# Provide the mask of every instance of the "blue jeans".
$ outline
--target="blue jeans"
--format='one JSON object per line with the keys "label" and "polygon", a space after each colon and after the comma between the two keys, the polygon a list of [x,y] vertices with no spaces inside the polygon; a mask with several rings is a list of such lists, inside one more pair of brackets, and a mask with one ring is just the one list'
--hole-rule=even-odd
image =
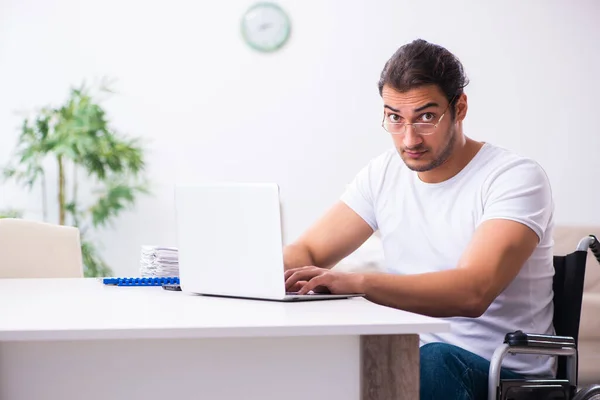
{"label": "blue jeans", "polygon": [[[456,346],[443,343],[431,343],[423,345],[420,349],[420,400],[487,400],[487,393],[488,375],[490,362],[479,356]],[[501,379],[522,379],[523,375],[502,368],[501,373]]]}

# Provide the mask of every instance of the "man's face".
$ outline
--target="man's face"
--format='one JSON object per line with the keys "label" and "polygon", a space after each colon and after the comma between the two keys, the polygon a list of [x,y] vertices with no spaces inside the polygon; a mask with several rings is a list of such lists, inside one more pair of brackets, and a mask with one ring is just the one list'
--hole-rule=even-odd
{"label": "man's face", "polygon": [[396,149],[409,169],[419,172],[430,171],[446,162],[452,153],[456,139],[456,129],[452,115],[448,107],[449,102],[437,86],[431,85],[421,87],[402,93],[385,85],[382,91],[382,97],[384,105],[384,119],[389,122],[400,123],[428,123],[437,124],[443,114],[443,119],[430,135],[422,135],[416,132],[412,125],[406,125],[404,133],[391,135],[393,139]]}

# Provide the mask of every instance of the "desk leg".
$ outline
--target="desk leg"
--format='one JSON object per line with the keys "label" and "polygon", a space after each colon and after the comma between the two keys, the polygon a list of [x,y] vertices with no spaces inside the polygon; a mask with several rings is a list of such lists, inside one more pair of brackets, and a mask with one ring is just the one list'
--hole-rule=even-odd
{"label": "desk leg", "polygon": [[361,373],[361,400],[414,400],[419,399],[420,360],[419,353],[419,335],[363,335],[360,341]]}

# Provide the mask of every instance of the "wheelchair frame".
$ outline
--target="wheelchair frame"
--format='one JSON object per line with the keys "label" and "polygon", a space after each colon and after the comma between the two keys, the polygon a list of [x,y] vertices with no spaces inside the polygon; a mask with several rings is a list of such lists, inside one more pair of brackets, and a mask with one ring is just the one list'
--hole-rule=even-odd
{"label": "wheelchair frame", "polygon": [[[530,379],[502,380],[507,388],[513,386],[521,388],[538,389],[544,388],[549,389],[562,390],[566,399],[577,398],[578,367],[577,346],[575,338],[563,336],[528,334],[518,331],[506,335],[505,342],[496,349],[490,362],[488,381],[488,400],[500,400],[506,394],[502,392],[503,387],[500,377],[502,362],[507,354],[539,354],[553,356],[566,356],[566,379]],[[600,264],[600,244],[595,236],[590,235],[580,240],[575,251],[586,251],[590,248]],[[595,386],[584,390],[589,394],[593,396],[600,393],[600,386]],[[587,396],[582,389],[581,394]]]}

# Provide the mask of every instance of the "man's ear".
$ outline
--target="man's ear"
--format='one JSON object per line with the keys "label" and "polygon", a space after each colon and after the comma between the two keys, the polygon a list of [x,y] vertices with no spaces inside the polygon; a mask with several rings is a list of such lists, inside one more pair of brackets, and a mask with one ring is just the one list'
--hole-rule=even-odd
{"label": "man's ear", "polygon": [[456,120],[459,121],[463,121],[466,116],[468,108],[467,96],[464,92],[458,99],[456,102],[455,106],[455,110]]}

